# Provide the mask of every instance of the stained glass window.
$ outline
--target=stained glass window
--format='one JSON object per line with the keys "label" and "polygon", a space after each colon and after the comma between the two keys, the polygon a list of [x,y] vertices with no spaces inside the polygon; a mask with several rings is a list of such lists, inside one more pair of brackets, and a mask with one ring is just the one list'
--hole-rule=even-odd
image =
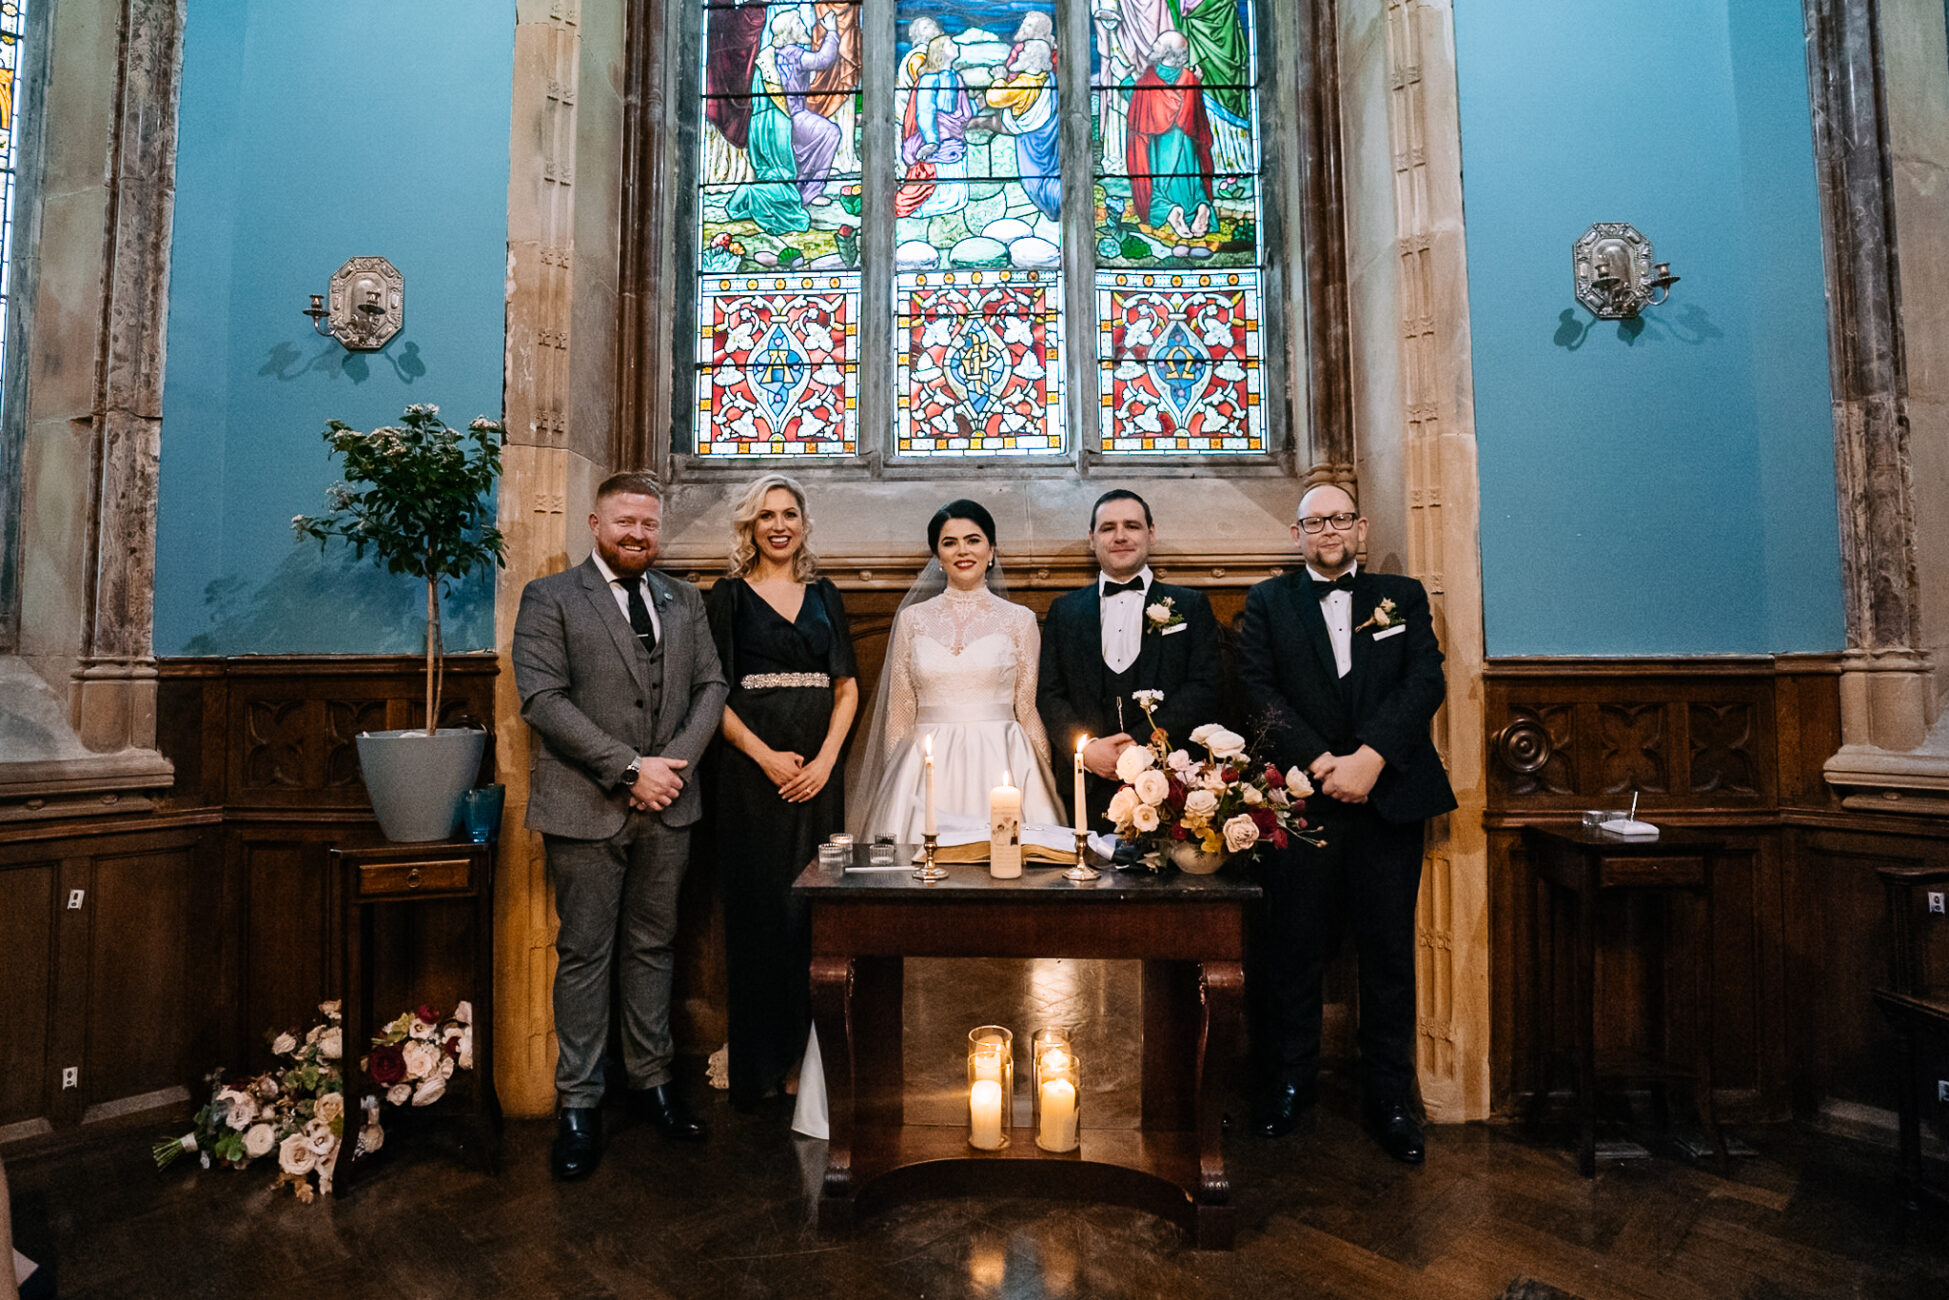
{"label": "stained glass window", "polygon": [[859,296],[861,32],[858,3],[753,3],[706,4],[702,62],[703,125],[701,129],[696,451],[700,456],[852,454],[857,450],[857,329]]}
{"label": "stained glass window", "polygon": [[0,0],[0,391],[4,391],[6,345],[11,331],[12,281],[11,270],[19,154],[16,112],[22,68],[25,9],[24,0]]}
{"label": "stained glass window", "polygon": [[1262,255],[1257,114],[1257,37],[1250,0],[1099,0],[1092,10],[1092,151],[1102,448],[1111,453],[1253,453],[1266,447],[1260,387]]}

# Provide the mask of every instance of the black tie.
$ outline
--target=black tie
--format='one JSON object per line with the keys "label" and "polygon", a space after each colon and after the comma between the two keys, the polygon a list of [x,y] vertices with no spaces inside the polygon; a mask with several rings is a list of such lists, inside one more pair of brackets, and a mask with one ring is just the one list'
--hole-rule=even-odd
{"label": "black tie", "polygon": [[629,619],[632,629],[638,637],[646,652],[653,653],[657,640],[655,627],[642,594],[642,582],[640,578],[635,580],[620,579],[627,594]]}
{"label": "black tie", "polygon": [[1354,574],[1350,571],[1330,581],[1323,581],[1317,578],[1312,579],[1313,590],[1318,599],[1323,601],[1336,590],[1352,592],[1354,587]]}
{"label": "black tie", "polygon": [[1107,580],[1103,583],[1101,595],[1106,599],[1112,596],[1128,592],[1143,593],[1144,585],[1142,578],[1138,577],[1122,583]]}

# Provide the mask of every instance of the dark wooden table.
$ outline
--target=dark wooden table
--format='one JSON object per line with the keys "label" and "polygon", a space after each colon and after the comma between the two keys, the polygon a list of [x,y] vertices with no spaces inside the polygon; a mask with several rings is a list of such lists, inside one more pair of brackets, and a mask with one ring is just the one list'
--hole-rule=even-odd
{"label": "dark wooden table", "polygon": [[1585,826],[1528,826],[1523,829],[1526,852],[1540,892],[1533,959],[1535,1022],[1532,1026],[1531,1119],[1538,1117],[1550,1094],[1555,1054],[1556,937],[1563,911],[1570,915],[1578,1167],[1586,1178],[1595,1175],[1595,1103],[1599,1074],[1595,1048],[1595,971],[1597,910],[1605,899],[1628,893],[1662,892],[1672,901],[1690,902],[1687,941],[1693,958],[1693,1065],[1685,1070],[1668,1061],[1640,1062],[1604,1072],[1613,1081],[1665,1084],[1685,1078],[1693,1083],[1699,1121],[1722,1156],[1726,1153],[1712,1103],[1712,861],[1724,846],[1721,839],[1676,828],[1663,828],[1658,839],[1627,839]]}
{"label": "dark wooden table", "polygon": [[474,1065],[470,1087],[456,1071],[452,1090],[471,1093],[468,1118],[473,1152],[484,1171],[497,1170],[501,1116],[493,1073],[493,842],[458,841],[392,844],[332,850],[343,912],[341,962],[344,1117],[341,1154],[335,1173],[335,1193],[343,1197],[377,1162],[371,1157],[353,1159],[364,1112],[359,1102],[367,1084],[359,1063],[368,1050],[375,1022],[372,1004],[374,907],[456,899],[470,900],[474,908],[471,997]]}
{"label": "dark wooden table", "polygon": [[[812,932],[812,1005],[826,1073],[831,1135],[820,1203],[821,1229],[843,1231],[882,1205],[938,1194],[1035,1195],[1124,1204],[1155,1213],[1184,1227],[1200,1249],[1231,1249],[1236,1225],[1221,1144],[1221,1120],[1241,1022],[1246,909],[1261,893],[1232,868],[1215,876],[1104,871],[1095,883],[1069,883],[1059,868],[1027,867],[1017,880],[993,880],[984,864],[950,866],[949,880],[925,886],[906,871],[826,873],[815,863],[798,878],[793,891],[810,905]],[[1014,1127],[1004,1151],[978,1151],[968,1145],[965,1128],[905,1124],[902,1016],[903,962],[908,957],[1110,958],[1143,962],[1143,1044],[1140,1128],[1083,1132],[1079,1151],[1057,1155],[1039,1150],[1029,1127]]]}

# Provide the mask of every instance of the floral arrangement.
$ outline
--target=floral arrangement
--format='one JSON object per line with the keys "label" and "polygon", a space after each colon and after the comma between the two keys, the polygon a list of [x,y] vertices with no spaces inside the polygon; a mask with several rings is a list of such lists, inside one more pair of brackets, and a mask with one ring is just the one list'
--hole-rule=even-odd
{"label": "floral arrangement", "polygon": [[[275,1159],[279,1170],[274,1190],[287,1186],[305,1203],[331,1191],[344,1128],[342,1004],[335,1000],[319,1004],[323,1020],[299,1038],[295,1030],[275,1034],[269,1046],[285,1063],[241,1082],[226,1083],[221,1068],[208,1077],[212,1097],[196,1115],[192,1132],[157,1142],[152,1151],[159,1169],[187,1154],[197,1154],[204,1169],[217,1165],[243,1170],[257,1160]],[[428,1105],[441,1097],[454,1070],[473,1068],[471,1005],[464,1001],[445,1019],[427,1005],[405,1013],[384,1027],[362,1065],[371,1080],[386,1088],[385,1099],[396,1104]],[[354,1158],[377,1152],[385,1142],[378,1119],[380,1096],[369,1096],[360,1101],[366,1112]]]}
{"label": "floral arrangement", "polygon": [[1155,871],[1173,846],[1190,845],[1208,856],[1253,852],[1263,841],[1283,850],[1294,839],[1317,845],[1324,842],[1318,832],[1308,832],[1303,802],[1314,790],[1304,771],[1296,767],[1282,775],[1275,766],[1253,759],[1243,736],[1213,722],[1192,730],[1188,743],[1204,750],[1204,757],[1196,757],[1186,748],[1174,748],[1168,735],[1155,725],[1154,710],[1163,693],[1141,690],[1133,694],[1151,723],[1149,743],[1125,747],[1117,760],[1117,778],[1124,783],[1112,799],[1107,812],[1120,837],[1151,845],[1145,861]]}

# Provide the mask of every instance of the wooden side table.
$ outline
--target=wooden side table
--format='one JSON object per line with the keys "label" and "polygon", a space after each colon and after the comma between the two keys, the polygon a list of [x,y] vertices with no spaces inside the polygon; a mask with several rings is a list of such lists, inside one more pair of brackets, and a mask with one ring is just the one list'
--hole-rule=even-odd
{"label": "wooden side table", "polygon": [[1918,917],[1930,917],[1927,923],[1949,927],[1949,917],[1936,918],[1926,911],[1924,893],[1949,894],[1949,866],[1884,866],[1876,869],[1884,885],[1893,944],[1890,955],[1890,987],[1876,989],[1873,996],[1902,1043],[1898,1101],[1900,1162],[1911,1208],[1918,1208],[1924,1197],[1949,1205],[1949,1184],[1930,1177],[1921,1147],[1921,1116],[1924,1108],[1935,1107],[1940,1118],[1942,1102],[1936,1093],[1939,1071],[1925,1067],[1932,1063],[1949,1063],[1949,970],[1929,970],[1929,947],[1918,932]]}
{"label": "wooden side table", "polygon": [[332,853],[342,911],[341,942],[342,1033],[345,1110],[340,1159],[334,1180],[336,1193],[343,1196],[375,1164],[371,1158],[352,1160],[364,1114],[360,1101],[366,1082],[359,1062],[369,1049],[374,1020],[370,992],[373,976],[373,908],[441,900],[470,899],[474,902],[472,969],[473,1057],[469,1121],[473,1148],[485,1172],[497,1171],[501,1114],[493,1078],[493,844],[461,840],[336,849]]}
{"label": "wooden side table", "polygon": [[1700,1122],[1723,1158],[1726,1151],[1713,1106],[1711,1065],[1713,972],[1711,867],[1724,841],[1674,828],[1664,828],[1657,840],[1629,840],[1587,827],[1525,826],[1524,843],[1539,891],[1537,939],[1532,953],[1535,1017],[1531,1027],[1531,1121],[1537,1120],[1549,1096],[1555,1059],[1555,979],[1559,914],[1568,911],[1570,921],[1578,1166],[1585,1178],[1595,1176],[1595,1103],[1599,1077],[1595,1048],[1595,970],[1597,913],[1604,900],[1629,893],[1659,892],[1671,903],[1687,903],[1694,972],[1693,1007],[1694,1066],[1686,1071],[1666,1060],[1605,1073],[1608,1079],[1664,1085],[1683,1078],[1692,1080]]}

